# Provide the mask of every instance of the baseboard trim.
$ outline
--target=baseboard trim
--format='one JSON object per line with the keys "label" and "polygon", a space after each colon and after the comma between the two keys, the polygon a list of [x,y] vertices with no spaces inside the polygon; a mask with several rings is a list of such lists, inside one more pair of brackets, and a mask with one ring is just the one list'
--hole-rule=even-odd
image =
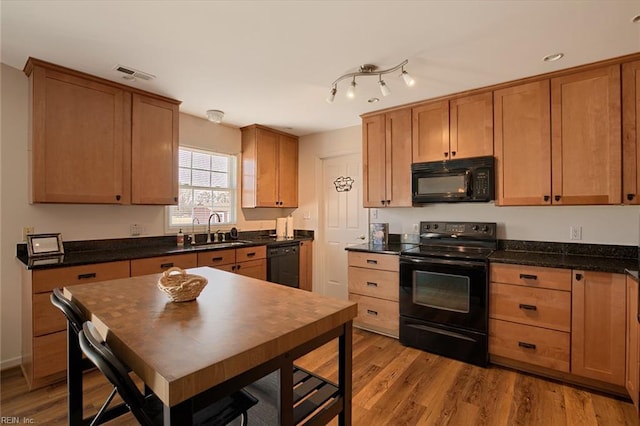
{"label": "baseboard trim", "polygon": [[17,357],[9,359],[0,361],[0,371],[4,371],[15,367],[20,366],[22,359],[21,357]]}

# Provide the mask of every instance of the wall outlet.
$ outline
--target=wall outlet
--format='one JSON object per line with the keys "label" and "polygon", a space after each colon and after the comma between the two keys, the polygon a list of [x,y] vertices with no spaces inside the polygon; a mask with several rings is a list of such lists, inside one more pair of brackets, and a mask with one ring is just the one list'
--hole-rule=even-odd
{"label": "wall outlet", "polygon": [[378,209],[374,208],[373,210],[372,208],[372,217],[373,219],[377,219],[378,217]]}
{"label": "wall outlet", "polygon": [[570,226],[570,239],[573,240],[581,240],[582,238],[582,227],[577,225],[574,225]]}
{"label": "wall outlet", "polygon": [[415,224],[412,224],[412,229],[414,233],[418,233],[419,231],[419,225],[417,223],[413,223]]}
{"label": "wall outlet", "polygon": [[143,226],[140,224],[131,224],[130,227],[130,234],[133,236],[138,236],[142,234],[144,230],[143,231]]}
{"label": "wall outlet", "polygon": [[26,226],[22,228],[22,241],[26,241],[27,237],[27,234],[33,234],[34,232],[34,227],[32,226]]}

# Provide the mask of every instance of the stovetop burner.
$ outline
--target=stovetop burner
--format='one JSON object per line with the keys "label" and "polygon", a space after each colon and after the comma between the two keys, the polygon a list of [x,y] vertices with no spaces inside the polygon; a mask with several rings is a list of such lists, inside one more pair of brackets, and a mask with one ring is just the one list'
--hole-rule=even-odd
{"label": "stovetop burner", "polygon": [[492,252],[497,248],[496,223],[480,222],[420,222],[420,246],[402,251],[402,255],[408,256],[445,258],[456,259],[487,259]]}

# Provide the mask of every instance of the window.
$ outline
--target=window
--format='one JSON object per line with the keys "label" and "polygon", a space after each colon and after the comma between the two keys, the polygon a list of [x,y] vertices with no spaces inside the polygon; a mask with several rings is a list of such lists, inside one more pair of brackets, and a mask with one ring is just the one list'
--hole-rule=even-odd
{"label": "window", "polygon": [[206,225],[211,214],[218,214],[211,220],[216,223],[233,224],[236,220],[236,168],[237,160],[235,156],[182,147],[179,150],[179,201],[177,206],[171,206],[167,207],[168,225],[169,230],[176,228],[187,228],[192,225],[193,221],[197,224]]}

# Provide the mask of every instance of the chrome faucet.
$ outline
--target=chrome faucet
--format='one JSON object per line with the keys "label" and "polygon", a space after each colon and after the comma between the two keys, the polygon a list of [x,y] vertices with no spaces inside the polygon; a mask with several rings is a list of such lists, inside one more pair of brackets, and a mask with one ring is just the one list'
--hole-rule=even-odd
{"label": "chrome faucet", "polygon": [[195,232],[196,231],[194,231],[196,220],[198,224],[200,224],[199,219],[196,217],[194,217],[192,221],[192,226],[191,241],[191,245],[195,245],[196,244],[195,237]]}
{"label": "chrome faucet", "polygon": [[222,221],[221,217],[217,212],[213,212],[209,217],[208,222],[207,241],[205,242],[210,243],[211,243],[211,220],[214,215],[217,217],[218,221],[218,223],[221,223]]}

